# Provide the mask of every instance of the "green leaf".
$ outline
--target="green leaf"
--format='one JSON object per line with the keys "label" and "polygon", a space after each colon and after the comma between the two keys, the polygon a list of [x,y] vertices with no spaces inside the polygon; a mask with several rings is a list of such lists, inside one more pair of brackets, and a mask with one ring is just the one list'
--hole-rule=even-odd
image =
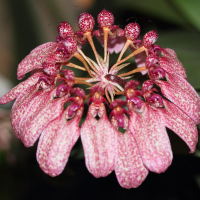
{"label": "green leaf", "polygon": [[134,11],[143,13],[148,16],[148,15],[157,18],[159,18],[159,20],[163,20],[167,22],[169,22],[173,24],[177,24],[179,25],[186,26],[186,24],[184,20],[168,2],[169,1],[163,0],[136,0],[124,0],[122,1],[116,1],[120,7],[122,8],[126,8],[136,10]]}
{"label": "green leaf", "polygon": [[189,22],[194,26],[200,31],[200,10],[199,12],[200,5],[200,1],[198,0],[190,0],[192,1],[186,0],[173,0],[169,1],[176,6],[178,10],[182,13],[183,18],[187,19],[188,21]]}
{"label": "green leaf", "polygon": [[175,50],[177,54],[178,58],[182,63],[187,72],[188,82],[196,89],[200,89],[200,45],[198,45],[198,44],[200,40],[200,36],[197,34],[193,32],[183,31],[173,31],[169,32],[163,32],[159,33],[159,38],[156,44],[161,46],[163,48],[170,48]]}

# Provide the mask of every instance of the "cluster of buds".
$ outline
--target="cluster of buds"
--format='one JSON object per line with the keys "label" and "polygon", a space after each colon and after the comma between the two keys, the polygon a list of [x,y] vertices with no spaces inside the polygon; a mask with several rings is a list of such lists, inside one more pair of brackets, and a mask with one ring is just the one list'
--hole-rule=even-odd
{"label": "cluster of buds", "polygon": [[[114,170],[120,185],[125,188],[134,188],[139,186],[145,179],[150,171],[158,173],[164,172],[172,162],[172,151],[166,127],[170,129],[183,139],[190,149],[191,153],[195,151],[198,138],[197,125],[200,121],[200,98],[193,88],[187,81],[185,70],[172,49],[164,49],[154,44],[158,38],[157,31],[153,30],[147,33],[140,40],[140,27],[138,23],[129,23],[123,30],[114,24],[114,17],[112,13],[104,9],[97,16],[99,30],[94,30],[95,21],[92,15],[86,12],[80,14],[78,21],[79,31],[74,32],[70,24],[62,21],[58,27],[58,35],[55,42],[49,42],[37,47],[19,63],[17,74],[18,79],[22,79],[26,73],[32,71],[31,75],[27,80],[23,81],[0,99],[0,104],[5,104],[15,99],[11,114],[11,121],[16,137],[20,138],[26,147],[33,146],[39,137],[37,152],[37,160],[42,170],[51,176],[57,176],[62,172],[68,160],[69,155],[72,148],[80,136],[82,141],[87,169],[96,177],[104,177],[108,175]],[[126,67],[129,63],[123,63],[134,56],[137,68],[122,74],[118,74],[121,69]],[[96,58],[96,62],[85,55],[81,48],[87,41],[90,45]],[[69,67],[87,71],[90,77],[76,77],[72,71],[68,69],[61,69],[64,65]],[[136,71],[147,75],[148,79],[142,83],[135,80],[128,81]],[[104,48],[104,55],[103,59],[97,52],[93,40],[93,36],[97,37]],[[121,52],[114,66],[109,67],[109,52]],[[84,113],[84,100],[87,100],[88,110],[87,116],[80,128],[79,123]],[[73,56],[82,62],[83,66],[79,66],[69,61]],[[89,90],[84,90],[73,85],[85,84],[90,86]],[[132,51],[131,55],[123,58],[124,53],[129,47]],[[118,96],[125,96],[126,101],[114,97]],[[64,103],[70,103],[64,110]],[[125,129],[124,133],[120,132],[120,128]],[[110,116],[106,115],[109,110]],[[137,88],[141,84],[141,89]]]}

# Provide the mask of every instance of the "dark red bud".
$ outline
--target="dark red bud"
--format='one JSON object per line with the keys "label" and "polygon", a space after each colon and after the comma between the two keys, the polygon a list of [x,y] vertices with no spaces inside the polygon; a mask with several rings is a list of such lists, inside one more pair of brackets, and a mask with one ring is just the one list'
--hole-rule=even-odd
{"label": "dark red bud", "polygon": [[71,55],[75,53],[77,49],[77,44],[76,40],[72,37],[66,37],[66,39],[62,41],[62,43],[64,46],[67,52],[67,53]]}
{"label": "dark red bud", "polygon": [[95,21],[92,15],[86,12],[85,12],[81,14],[80,13],[78,20],[78,25],[81,31],[85,32],[83,33],[90,32],[93,30],[95,23]]}
{"label": "dark red bud", "polygon": [[69,81],[74,81],[75,77],[74,72],[73,71],[68,69],[64,69],[64,70],[59,71],[64,74],[64,78],[68,80]]}
{"label": "dark red bud", "polygon": [[145,34],[143,39],[143,43],[146,48],[150,47],[151,46],[155,43],[158,38],[158,36],[157,31],[153,30],[154,31],[151,31]]}
{"label": "dark red bud", "polygon": [[111,12],[104,9],[98,14],[97,19],[97,21],[100,27],[102,28],[104,27],[111,28],[114,23],[114,16]]}
{"label": "dark red bud", "polygon": [[74,36],[74,32],[72,27],[69,23],[65,22],[61,22],[59,26],[58,27],[58,32],[59,36],[60,36],[64,39],[68,36]]}
{"label": "dark red bud", "polygon": [[138,23],[128,23],[130,24],[126,25],[125,30],[124,28],[125,36],[126,38],[132,41],[136,40],[139,36],[140,34],[140,27]]}
{"label": "dark red bud", "polygon": [[142,85],[142,92],[146,92],[152,89],[154,84],[152,80],[149,80],[145,81]]}
{"label": "dark red bud", "polygon": [[159,58],[157,54],[152,54],[148,55],[148,57],[146,59],[146,67],[148,68],[152,66],[157,64],[158,62],[158,58]]}

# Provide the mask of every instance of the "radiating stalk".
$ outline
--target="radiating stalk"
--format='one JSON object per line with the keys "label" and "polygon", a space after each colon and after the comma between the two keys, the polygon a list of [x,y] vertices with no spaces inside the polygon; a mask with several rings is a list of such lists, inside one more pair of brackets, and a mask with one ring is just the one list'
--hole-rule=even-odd
{"label": "radiating stalk", "polygon": [[120,64],[124,62],[134,56],[144,51],[146,51],[146,48],[143,46],[139,48],[133,52],[128,56],[120,61],[115,63],[110,70],[111,73],[119,64]]}
{"label": "radiating stalk", "polygon": [[139,67],[133,70],[126,73],[124,73],[116,76],[120,77],[127,76],[137,72],[145,71],[146,70],[146,66],[141,66],[143,67]]}
{"label": "radiating stalk", "polygon": [[105,27],[103,28],[104,36],[104,62],[106,62],[107,58],[107,50],[108,36],[110,29],[109,29]]}
{"label": "radiating stalk", "polygon": [[88,42],[89,42],[91,46],[95,56],[98,64],[102,71],[104,72],[98,57],[98,54],[94,45],[93,40],[91,34],[91,32],[87,32],[86,34],[85,32],[86,38],[87,36]]}
{"label": "radiating stalk", "polygon": [[122,50],[121,51],[117,61],[118,63],[120,61],[123,55],[132,42],[131,40],[127,39],[127,40]]}

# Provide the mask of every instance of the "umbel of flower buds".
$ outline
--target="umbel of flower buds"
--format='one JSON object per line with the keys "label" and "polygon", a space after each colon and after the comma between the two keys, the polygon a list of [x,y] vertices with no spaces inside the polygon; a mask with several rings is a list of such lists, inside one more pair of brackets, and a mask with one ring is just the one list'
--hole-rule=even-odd
{"label": "umbel of flower buds", "polygon": [[[86,167],[96,178],[108,176],[114,170],[120,185],[125,188],[136,188],[145,180],[149,172],[162,173],[171,165],[173,156],[169,139],[166,128],[170,129],[180,137],[188,146],[192,154],[195,150],[198,139],[197,125],[200,121],[200,99],[193,87],[188,83],[186,73],[174,50],[168,48],[164,49],[154,43],[158,40],[157,31],[153,30],[146,33],[140,40],[140,26],[136,23],[130,23],[123,29],[114,24],[114,16],[111,12],[104,9],[97,15],[98,29],[94,30],[95,21],[93,16],[86,12],[79,15],[78,22],[79,30],[75,32],[69,22],[61,22],[58,28],[58,35],[55,42],[49,42],[41,45],[32,50],[19,64],[17,72],[18,79],[24,78],[25,74],[31,71],[31,75],[28,79],[24,80],[0,99],[0,104],[5,104],[15,99],[11,113],[11,122],[16,137],[20,139],[26,147],[32,147],[38,139],[37,155],[36,155],[39,165],[43,171],[51,176],[56,176],[62,173],[68,160],[70,152],[80,136],[83,145]],[[91,45],[96,61],[89,58],[80,48],[87,42]],[[120,74],[120,70],[129,65],[126,61],[134,56],[137,68]],[[97,52],[93,40],[93,35],[99,40],[104,48],[103,57],[101,57],[102,52]],[[115,64],[110,67],[109,54],[115,52],[121,52]],[[145,81],[141,82],[134,80],[133,73],[147,74]],[[89,72],[87,77],[79,77],[73,72],[73,68]],[[80,128],[79,123],[84,112],[84,101],[86,101],[88,109],[86,118]],[[70,61],[74,57],[83,63],[79,66]],[[129,47],[133,51],[125,58],[124,54]],[[80,83],[90,87],[85,90],[79,88]],[[124,133],[120,132],[120,128],[124,129]],[[63,65],[68,68],[63,69]],[[122,95],[124,100],[120,99]]]}

